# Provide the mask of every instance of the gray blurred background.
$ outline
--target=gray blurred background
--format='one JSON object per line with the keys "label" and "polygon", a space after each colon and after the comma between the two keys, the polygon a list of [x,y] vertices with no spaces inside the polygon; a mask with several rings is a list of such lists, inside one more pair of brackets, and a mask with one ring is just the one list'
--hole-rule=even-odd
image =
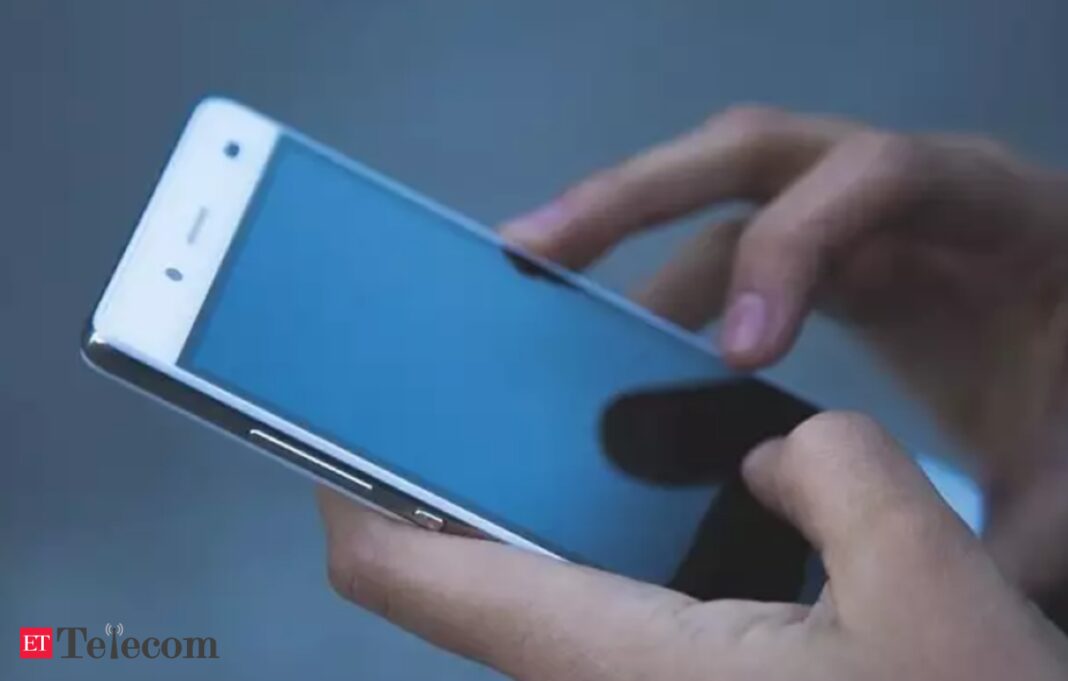
{"label": "gray blurred background", "polygon": [[[1068,162],[1068,93],[1062,71],[1068,63],[1068,4],[1061,0],[809,0],[513,2],[451,0],[156,2],[6,0],[0,7],[0,352],[0,430],[4,437],[0,489],[0,679],[486,679],[492,673],[451,657],[337,600],[325,585],[322,542],[309,482],[90,372],[77,357],[79,332],[193,103],[210,92],[242,100],[489,224],[534,205],[572,180],[692,125],[731,102],[754,101],[847,115],[906,129],[948,128],[986,131],[1050,162]],[[887,422],[916,449],[944,452],[936,433],[840,333],[817,322],[777,376],[827,405],[868,409]],[[100,636],[106,622],[123,622],[129,635],[191,634],[216,636],[223,659],[209,662],[19,661],[14,649],[19,626],[86,626]],[[597,277],[618,288],[647,273],[687,230],[685,225],[635,242],[597,268]]]}

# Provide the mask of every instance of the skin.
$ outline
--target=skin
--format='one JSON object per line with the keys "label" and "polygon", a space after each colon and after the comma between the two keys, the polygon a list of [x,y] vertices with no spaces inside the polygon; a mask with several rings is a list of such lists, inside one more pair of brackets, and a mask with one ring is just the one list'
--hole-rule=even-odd
{"label": "skin", "polygon": [[591,177],[546,206],[504,226],[506,237],[528,250],[579,269],[632,234],[720,202],[744,200],[753,208],[747,218],[708,227],[635,296],[647,307],[688,328],[700,327],[725,309],[719,345],[723,357],[740,369],[763,367],[787,353],[806,318],[816,307],[833,315],[861,336],[973,457],[972,465],[989,492],[991,523],[985,546],[969,534],[891,437],[862,415],[826,413],[812,418],[784,439],[765,443],[746,458],[744,476],[757,499],[795,525],[820,552],[830,578],[815,606],[734,601],[697,602],[674,592],[487,542],[426,532],[379,517],[326,490],[319,495],[327,529],[331,582],[346,597],[439,645],[523,679],[1051,679],[1068,677],[1068,643],[1021,594],[1050,592],[1068,573],[1068,494],[1068,423],[1065,400],[1068,341],[1068,178],[1021,162],[990,141],[957,136],[901,136],[844,121],[743,106],[715,116],[695,131]]}

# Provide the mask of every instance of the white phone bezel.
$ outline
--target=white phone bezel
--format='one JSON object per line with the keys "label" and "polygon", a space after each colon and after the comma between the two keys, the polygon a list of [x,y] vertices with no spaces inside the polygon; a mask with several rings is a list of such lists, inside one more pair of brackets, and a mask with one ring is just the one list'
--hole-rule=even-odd
{"label": "white phone bezel", "polygon": [[[89,343],[108,347],[279,432],[417,500],[429,509],[441,511],[500,541],[555,557],[553,552],[497,524],[300,427],[181,368],[177,362],[243,216],[266,169],[277,141],[283,132],[300,137],[274,121],[238,103],[223,98],[210,98],[199,104],[186,125],[122,257],[92,316]],[[304,141],[343,163],[347,160],[301,137]],[[240,152],[233,158],[224,152],[230,142],[238,145]],[[165,274],[169,268],[181,272],[181,281],[174,281]],[[350,162],[357,171],[370,172]],[[368,501],[353,493],[357,501]]]}

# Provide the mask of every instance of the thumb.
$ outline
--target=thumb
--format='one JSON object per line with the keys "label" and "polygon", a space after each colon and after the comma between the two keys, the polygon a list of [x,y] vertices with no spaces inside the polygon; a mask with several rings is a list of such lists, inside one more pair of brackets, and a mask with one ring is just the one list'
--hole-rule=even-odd
{"label": "thumb", "polygon": [[976,538],[942,500],[921,471],[886,432],[865,416],[828,412],[808,419],[784,439],[771,441],[755,449],[744,462],[744,475],[756,498],[794,523],[819,551],[827,571],[840,614],[886,611],[885,603],[873,604],[872,599],[908,601],[909,596],[924,593],[935,578],[951,584],[964,572],[970,572],[982,551]]}

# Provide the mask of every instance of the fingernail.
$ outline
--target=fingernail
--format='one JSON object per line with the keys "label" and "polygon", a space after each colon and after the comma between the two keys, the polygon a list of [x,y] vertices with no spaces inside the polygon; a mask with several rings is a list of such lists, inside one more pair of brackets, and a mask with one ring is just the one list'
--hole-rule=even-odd
{"label": "fingernail", "polygon": [[722,349],[729,354],[748,354],[757,349],[761,343],[768,327],[768,306],[764,297],[756,293],[746,292],[738,296],[729,308],[724,321],[722,336]]}
{"label": "fingernail", "polygon": [[560,200],[556,200],[520,217],[514,219],[506,224],[503,231],[512,236],[537,236],[547,234],[565,223],[568,218],[568,213]]}

